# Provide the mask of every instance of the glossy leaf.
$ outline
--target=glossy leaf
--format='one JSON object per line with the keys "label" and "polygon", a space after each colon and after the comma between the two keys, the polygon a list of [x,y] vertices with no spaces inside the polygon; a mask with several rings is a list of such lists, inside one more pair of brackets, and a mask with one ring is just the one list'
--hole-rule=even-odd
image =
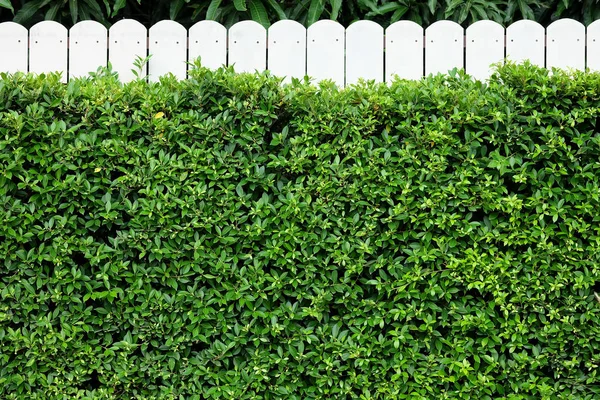
{"label": "glossy leaf", "polygon": [[215,20],[219,9],[220,3],[221,5],[222,0],[211,0],[206,13],[206,19],[209,20]]}
{"label": "glossy leaf", "polygon": [[320,19],[325,7],[325,5],[324,0],[311,0],[310,5],[310,7],[308,11],[307,20],[307,25],[309,26]]}
{"label": "glossy leaf", "polygon": [[10,0],[0,0],[0,7],[6,8],[9,9],[14,13],[14,9],[12,5]]}
{"label": "glossy leaf", "polygon": [[247,0],[234,0],[234,2],[233,2],[236,9],[236,10],[241,11],[246,11],[247,9],[246,4]]}
{"label": "glossy leaf", "polygon": [[260,0],[249,0],[248,6],[253,20],[261,24],[267,29],[270,25],[269,17],[266,10],[264,6]]}
{"label": "glossy leaf", "polygon": [[330,19],[335,20],[339,19],[338,18],[339,13],[341,9],[342,4],[342,0],[330,0],[330,4],[331,10],[330,15]]}

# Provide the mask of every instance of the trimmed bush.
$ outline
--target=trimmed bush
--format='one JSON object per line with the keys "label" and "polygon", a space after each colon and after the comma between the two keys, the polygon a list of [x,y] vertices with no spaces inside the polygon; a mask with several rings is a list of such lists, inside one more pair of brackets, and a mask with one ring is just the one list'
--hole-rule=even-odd
{"label": "trimmed bush", "polygon": [[156,84],[139,81],[123,85],[108,71],[63,85],[56,76],[2,75],[0,82],[0,372],[1,399],[93,398],[98,399],[308,399],[312,398],[449,399],[591,399],[599,397],[600,331],[597,296],[600,262],[600,74],[547,72],[531,66],[507,65],[499,70],[486,85],[458,73],[411,82],[397,81],[390,86],[365,83],[341,91],[327,83],[315,86],[300,81],[283,87],[275,77],[196,69],[185,82],[167,78]]}

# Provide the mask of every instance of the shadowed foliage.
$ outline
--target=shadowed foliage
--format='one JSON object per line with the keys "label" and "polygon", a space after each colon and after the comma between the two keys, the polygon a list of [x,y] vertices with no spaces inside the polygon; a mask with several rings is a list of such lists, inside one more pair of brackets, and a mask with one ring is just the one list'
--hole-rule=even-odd
{"label": "shadowed foliage", "polygon": [[91,19],[101,22],[107,26],[123,18],[134,18],[148,27],[161,20],[168,19],[176,20],[188,28],[196,22],[205,19],[216,20],[228,27],[241,20],[252,19],[267,27],[274,22],[283,19],[293,19],[307,26],[320,19],[333,19],[346,26],[355,21],[364,19],[373,20],[385,27],[398,20],[412,20],[426,27],[437,20],[448,19],[458,22],[465,27],[478,20],[487,19],[506,25],[521,19],[534,19],[545,26],[556,19],[573,18],[587,25],[600,17],[600,0],[427,0],[404,0],[400,1],[380,0],[203,0],[199,1],[181,0],[120,0],[116,1],[74,0],[0,0],[0,21],[14,20],[28,27],[42,20],[57,20],[68,27],[78,21]]}

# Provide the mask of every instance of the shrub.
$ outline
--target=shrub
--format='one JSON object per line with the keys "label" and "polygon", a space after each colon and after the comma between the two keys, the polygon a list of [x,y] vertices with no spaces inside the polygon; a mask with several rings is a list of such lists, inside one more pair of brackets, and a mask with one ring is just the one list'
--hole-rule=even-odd
{"label": "shrub", "polygon": [[12,1],[0,0],[0,22],[12,20],[29,28],[36,23],[45,20],[54,20],[69,28],[77,22],[92,19],[108,26],[124,18],[136,19],[149,28],[160,20],[175,20],[188,28],[200,20],[216,20],[228,28],[237,22],[251,19],[267,27],[280,20],[292,19],[308,27],[319,19],[329,19],[337,21],[346,27],[354,21],[366,19],[375,21],[385,27],[400,20],[412,20],[425,28],[436,21],[448,19],[467,27],[478,20],[493,20],[506,26],[521,19],[535,20],[545,26],[556,20],[563,18],[575,19],[587,25],[600,18],[600,0],[472,0],[467,2],[460,0],[343,0],[225,0],[131,0],[105,1],[101,4],[92,0],[31,0]]}
{"label": "shrub", "polygon": [[110,72],[62,85],[57,76],[2,75],[0,86],[0,246],[0,397],[7,399],[64,398],[240,398],[522,399],[597,398],[600,345],[599,305],[594,296],[600,274],[600,74],[549,72],[534,67],[507,65],[485,85],[459,73],[412,82],[396,81],[390,86],[365,83],[341,90],[326,82],[316,87],[301,81],[282,87],[276,77],[197,69],[186,82],[166,78],[155,84],[138,81],[123,85]]}

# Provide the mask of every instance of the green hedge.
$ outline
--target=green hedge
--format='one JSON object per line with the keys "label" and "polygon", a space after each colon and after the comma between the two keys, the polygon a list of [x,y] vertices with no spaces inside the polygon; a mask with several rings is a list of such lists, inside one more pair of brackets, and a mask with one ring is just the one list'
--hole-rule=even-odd
{"label": "green hedge", "polygon": [[64,86],[56,76],[1,76],[0,90],[0,399],[102,398],[121,399],[308,399],[312,398],[385,399],[591,399],[599,397],[600,305],[593,294],[600,286],[600,74],[554,73],[526,65],[501,67],[486,86],[459,73],[386,86],[366,83],[340,91],[328,83],[316,87],[299,81],[285,87],[268,75],[234,75],[231,70],[195,70],[188,81],[134,82],[123,86],[109,71]]}

